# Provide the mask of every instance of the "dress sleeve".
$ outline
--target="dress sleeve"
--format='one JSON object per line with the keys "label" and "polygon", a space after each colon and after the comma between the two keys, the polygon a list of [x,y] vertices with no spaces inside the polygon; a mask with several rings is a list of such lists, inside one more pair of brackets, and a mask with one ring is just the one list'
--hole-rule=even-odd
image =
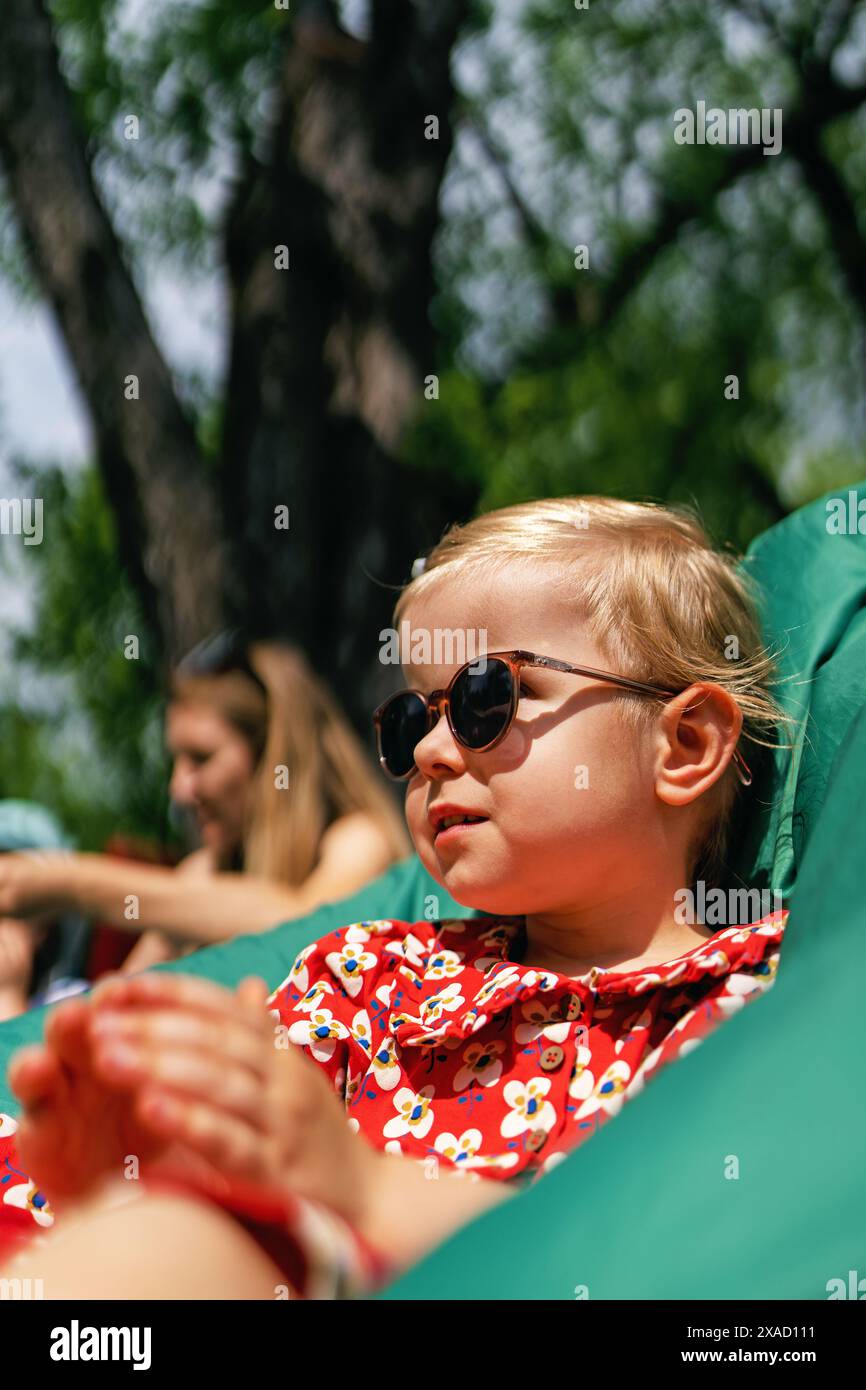
{"label": "dress sleeve", "polygon": [[276,1046],[300,1046],[328,1075],[344,1101],[352,1057],[359,1066],[364,1058],[370,1059],[371,1029],[368,1006],[383,972],[383,944],[388,936],[397,934],[398,923],[356,923],[336,930],[301,950],[287,979],[268,997],[267,1006],[275,1020]]}

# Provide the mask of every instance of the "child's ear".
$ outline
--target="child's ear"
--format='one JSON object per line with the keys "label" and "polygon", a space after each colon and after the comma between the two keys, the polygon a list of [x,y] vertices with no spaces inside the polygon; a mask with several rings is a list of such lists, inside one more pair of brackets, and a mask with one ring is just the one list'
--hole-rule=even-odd
{"label": "child's ear", "polygon": [[742,713],[735,699],[721,685],[697,682],[667,702],[661,713],[657,727],[656,791],[660,799],[670,805],[685,805],[694,801],[717,782],[728,766],[738,741],[743,721]]}

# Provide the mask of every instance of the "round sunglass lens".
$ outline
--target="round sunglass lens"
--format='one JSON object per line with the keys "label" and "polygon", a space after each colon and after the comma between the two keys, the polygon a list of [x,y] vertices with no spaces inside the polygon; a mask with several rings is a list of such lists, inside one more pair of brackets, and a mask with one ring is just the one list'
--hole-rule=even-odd
{"label": "round sunglass lens", "polygon": [[493,742],[507,725],[512,709],[513,688],[510,668],[499,658],[482,658],[462,672],[451,691],[450,710],[454,728],[459,739],[469,748],[480,749]]}
{"label": "round sunglass lens", "polygon": [[395,696],[386,706],[381,715],[380,734],[380,752],[388,771],[395,777],[403,777],[413,769],[415,747],[427,733],[427,713],[425,703],[416,693],[406,693]]}

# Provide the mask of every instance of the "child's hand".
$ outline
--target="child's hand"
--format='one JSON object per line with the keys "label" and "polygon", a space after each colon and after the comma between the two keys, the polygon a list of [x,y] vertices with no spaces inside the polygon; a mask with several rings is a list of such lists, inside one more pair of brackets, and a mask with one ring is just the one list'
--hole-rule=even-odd
{"label": "child's hand", "polygon": [[11,1089],[23,1105],[15,1144],[24,1170],[57,1208],[80,1197],[107,1177],[121,1176],[125,1159],[134,1154],[140,1161],[151,1160],[167,1151],[166,1141],[136,1120],[133,1097],[116,1092],[104,1084],[95,1073],[88,1029],[92,1014],[92,995],[59,1003],[47,1017],[44,1045],[29,1045],[13,1054],[8,1073]]}
{"label": "child's hand", "polygon": [[[270,990],[261,979],[246,979],[234,993],[208,980],[160,972],[111,981],[101,988],[91,1027],[98,1074],[107,1083],[136,1096],[135,1112],[154,1134],[188,1147],[223,1173],[280,1186],[297,1194],[324,1201],[348,1219],[356,1221],[380,1156],[367,1142],[349,1131],[344,1109],[328,1078],[297,1047],[276,1048],[276,1024],[264,1006]],[[116,1050],[122,1044],[128,1055],[123,1060]]]}

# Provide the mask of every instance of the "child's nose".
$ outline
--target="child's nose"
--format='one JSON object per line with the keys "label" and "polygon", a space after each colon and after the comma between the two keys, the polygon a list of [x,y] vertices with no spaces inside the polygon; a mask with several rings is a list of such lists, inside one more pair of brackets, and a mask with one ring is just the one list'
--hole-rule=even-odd
{"label": "child's nose", "polygon": [[456,740],[444,715],[440,715],[429,731],[415,747],[415,763],[418,770],[431,779],[437,777],[437,772],[444,768],[456,773],[465,770],[465,751]]}

